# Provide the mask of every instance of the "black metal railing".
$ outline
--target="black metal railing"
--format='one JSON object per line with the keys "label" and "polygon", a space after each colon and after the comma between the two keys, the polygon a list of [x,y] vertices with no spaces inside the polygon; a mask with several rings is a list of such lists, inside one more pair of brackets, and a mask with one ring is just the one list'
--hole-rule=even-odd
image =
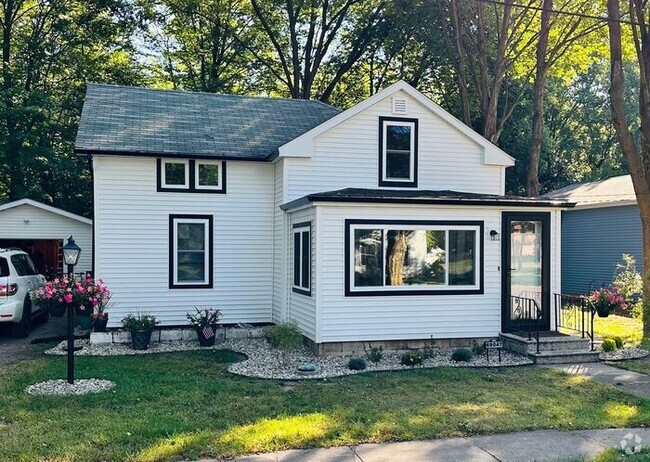
{"label": "black metal railing", "polygon": [[583,295],[561,294],[555,293],[555,330],[559,332],[564,331],[579,333],[582,338],[586,338],[590,340],[590,347],[593,352],[595,348],[594,343],[594,321],[596,309],[592,302]]}
{"label": "black metal railing", "polygon": [[510,301],[511,319],[517,327],[517,329],[527,333],[529,340],[535,339],[536,343],[536,352],[540,353],[540,328],[542,321],[543,312],[538,303],[535,299],[518,296],[511,296]]}

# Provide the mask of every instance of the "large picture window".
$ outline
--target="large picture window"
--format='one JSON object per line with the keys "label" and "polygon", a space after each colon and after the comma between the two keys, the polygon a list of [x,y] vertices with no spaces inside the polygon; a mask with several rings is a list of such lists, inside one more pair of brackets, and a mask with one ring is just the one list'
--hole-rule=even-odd
{"label": "large picture window", "polygon": [[157,164],[157,192],[164,192],[216,193],[226,193],[226,162],[217,160],[185,159],[158,159]]}
{"label": "large picture window", "polygon": [[170,288],[212,288],[213,248],[213,221],[212,216],[178,215],[170,215]]}
{"label": "large picture window", "polygon": [[293,291],[299,293],[306,295],[311,295],[311,224],[307,222],[294,225],[293,232]]}
{"label": "large picture window", "polygon": [[482,222],[398,222],[394,221],[376,222],[347,220],[346,227],[346,295],[390,295],[482,293]]}
{"label": "large picture window", "polygon": [[394,187],[417,187],[417,163],[418,123],[417,119],[393,118],[380,117],[379,161],[379,185]]}

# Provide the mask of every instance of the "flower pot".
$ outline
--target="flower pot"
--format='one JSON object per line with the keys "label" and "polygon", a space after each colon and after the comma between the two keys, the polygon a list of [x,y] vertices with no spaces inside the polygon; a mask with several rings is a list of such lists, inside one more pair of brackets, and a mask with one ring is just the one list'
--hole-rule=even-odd
{"label": "flower pot", "polygon": [[596,310],[599,317],[605,318],[609,316],[611,309],[611,305],[608,303],[604,303],[604,302],[596,305]]}
{"label": "flower pot", "polygon": [[88,330],[91,328],[92,324],[92,320],[93,319],[88,316],[78,316],[77,318],[80,328],[84,330]]}
{"label": "flower pot", "polygon": [[136,330],[131,332],[132,349],[137,350],[147,350],[151,339],[152,331],[150,330]]}
{"label": "flower pot", "polygon": [[204,333],[205,326],[201,327],[196,327],[197,335],[200,346],[207,347],[214,346],[216,339],[216,326],[211,326],[213,334],[209,337],[206,337],[206,333]]}
{"label": "flower pot", "polygon": [[56,304],[52,304],[49,309],[50,311],[50,315],[54,317],[63,317],[67,310],[65,305],[57,303]]}
{"label": "flower pot", "polygon": [[104,318],[94,318],[93,321],[93,330],[96,332],[105,332],[108,320],[108,316]]}

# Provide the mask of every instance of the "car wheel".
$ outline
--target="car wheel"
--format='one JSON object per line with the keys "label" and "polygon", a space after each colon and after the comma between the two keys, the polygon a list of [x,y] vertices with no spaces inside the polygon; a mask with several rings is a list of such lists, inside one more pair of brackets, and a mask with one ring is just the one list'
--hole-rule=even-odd
{"label": "car wheel", "polygon": [[49,309],[45,308],[43,308],[41,313],[39,317],[40,321],[44,323],[48,322],[50,316],[50,312]]}
{"label": "car wheel", "polygon": [[24,338],[28,336],[30,332],[31,328],[31,301],[28,299],[26,299],[23,306],[23,313],[22,318],[20,322],[12,324],[11,331],[12,337],[20,338]]}

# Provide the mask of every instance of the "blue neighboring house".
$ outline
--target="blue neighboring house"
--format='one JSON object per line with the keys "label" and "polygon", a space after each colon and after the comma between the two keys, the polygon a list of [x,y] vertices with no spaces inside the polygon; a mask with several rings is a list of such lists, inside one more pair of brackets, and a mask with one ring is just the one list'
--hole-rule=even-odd
{"label": "blue neighboring house", "polygon": [[562,279],[561,284],[563,293],[583,294],[603,284],[610,284],[616,270],[616,264],[620,261],[623,253],[632,254],[637,262],[637,271],[642,269],[642,224],[630,175],[609,178],[601,181],[575,184],[548,193],[544,197],[556,199],[565,199],[578,205],[573,209],[563,211],[561,234],[562,256]]}

